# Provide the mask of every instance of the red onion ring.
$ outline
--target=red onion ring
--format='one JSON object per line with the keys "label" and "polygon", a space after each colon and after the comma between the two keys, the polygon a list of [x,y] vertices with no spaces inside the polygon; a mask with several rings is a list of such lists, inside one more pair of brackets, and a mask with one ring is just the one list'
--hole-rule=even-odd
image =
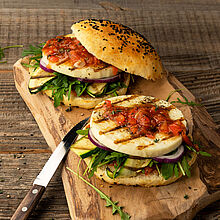
{"label": "red onion ring", "polygon": [[117,75],[109,77],[97,79],[80,78],[78,78],[76,79],[83,82],[92,83],[106,83],[118,81],[120,78],[121,80],[121,74],[117,74]]}
{"label": "red onion ring", "polygon": [[99,142],[93,135],[91,131],[91,129],[89,129],[88,136],[89,140],[95,145],[100,148],[107,151],[113,151],[109,148],[108,148],[104,145]]}
{"label": "red onion ring", "polygon": [[47,68],[45,63],[44,63],[42,59],[40,61],[40,68],[45,71],[51,73],[55,72],[54,71],[54,70]]}
{"label": "red onion ring", "polygon": [[175,163],[179,161],[183,155],[184,153],[184,146],[182,145],[181,144],[178,148],[178,149],[174,154],[170,155],[165,155],[158,157],[154,157],[153,159],[158,162],[163,163]]}

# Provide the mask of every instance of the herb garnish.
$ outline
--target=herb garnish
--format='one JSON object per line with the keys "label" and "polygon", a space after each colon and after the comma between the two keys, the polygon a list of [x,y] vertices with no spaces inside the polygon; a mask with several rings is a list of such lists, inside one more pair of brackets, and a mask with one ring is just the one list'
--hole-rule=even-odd
{"label": "herb garnish", "polygon": [[155,141],[153,142],[157,143],[161,140],[157,138],[153,140]]}
{"label": "herb garnish", "polygon": [[[37,46],[29,45],[29,49],[24,49],[22,53],[22,57],[28,56],[31,55],[33,56],[29,58],[29,62],[28,64],[24,63],[21,64],[24,66],[30,68],[35,68],[34,71],[38,68],[40,68],[40,60],[42,57],[42,50],[44,43],[38,45]],[[30,64],[32,60],[36,61],[32,64]]]}
{"label": "herb garnish", "polygon": [[[189,101],[183,94],[182,97],[183,97],[185,101],[180,100],[180,98],[177,98],[177,101],[172,101],[170,102],[171,104],[176,103],[184,104],[189,106],[193,106],[191,107],[196,106],[201,106],[201,104],[193,102],[194,101]],[[180,91],[184,89],[177,89],[171,92],[170,93],[167,98],[166,101],[170,101],[169,100],[174,93]]]}
{"label": "herb garnish", "polygon": [[88,185],[91,187],[100,195],[101,199],[104,199],[106,202],[106,207],[112,207],[112,213],[113,215],[117,213],[119,214],[122,220],[129,220],[131,216],[127,213],[122,210],[123,207],[117,205],[118,203],[118,201],[115,202],[111,200],[112,199],[97,188],[82,177],[78,174],[68,167],[66,167],[67,169],[75,175],[77,176]]}
{"label": "herb garnish", "polygon": [[186,193],[186,195],[184,195],[184,199],[189,199],[189,197]]}
{"label": "herb garnish", "polygon": [[[5,49],[14,48],[19,48],[24,46],[22,45],[14,45],[10,46],[7,46],[2,48],[1,46],[0,49],[0,60],[3,60],[1,59],[5,57],[4,49],[5,51]],[[1,61],[0,63],[7,63],[7,61]]]}
{"label": "herb garnish", "polygon": [[90,156],[92,157],[91,161],[92,161],[90,166],[89,169],[89,178],[91,178],[97,170],[97,168],[106,164],[110,164],[110,163],[114,162],[115,166],[114,167],[113,175],[113,179],[116,178],[120,171],[122,169],[125,162],[128,157],[126,154],[117,152],[112,152],[101,149],[97,147],[97,148],[94,149],[92,154],[83,157],[83,159]]}
{"label": "herb garnish", "polygon": [[31,55],[38,56],[40,59],[42,56],[42,49],[44,45],[44,43],[42,43],[36,46],[30,45],[29,44],[29,49],[24,49],[22,53],[22,57],[28,56]]}
{"label": "herb garnish", "polygon": [[[211,157],[212,155],[206,152],[198,150],[198,151],[191,146],[185,145],[189,150],[195,152],[197,154],[201,154],[199,155]],[[196,145],[200,148],[202,147],[200,145]]]}
{"label": "herb garnish", "polygon": [[201,106],[201,104],[197,103],[196,103],[192,101],[189,102],[187,98],[184,96],[183,97],[185,101],[183,101],[178,98],[177,97],[177,101],[172,101],[170,102],[171,104],[176,103],[184,104],[189,106],[193,106],[191,107],[196,106]]}
{"label": "herb garnish", "polygon": [[171,91],[168,96],[166,100],[166,101],[170,101],[169,100],[173,94],[177,92],[183,90],[181,89],[177,89],[172,91]]}
{"label": "herb garnish", "polygon": [[76,132],[77,134],[87,136],[89,131],[89,127],[88,129],[81,130],[77,130]]}

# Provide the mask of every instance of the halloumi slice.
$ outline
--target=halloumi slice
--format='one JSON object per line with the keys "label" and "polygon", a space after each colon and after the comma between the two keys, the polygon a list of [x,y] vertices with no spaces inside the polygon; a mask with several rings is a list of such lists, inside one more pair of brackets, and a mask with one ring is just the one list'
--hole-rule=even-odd
{"label": "halloumi slice", "polygon": [[[182,135],[174,136],[170,136],[164,133],[157,133],[154,139],[144,136],[134,137],[129,131],[126,127],[119,127],[115,121],[109,119],[107,120],[103,120],[104,109],[103,107],[104,101],[95,108],[92,114],[90,122],[90,127],[91,131],[96,139],[107,147],[113,150],[135,156],[144,157],[155,157],[163,155],[168,153],[174,150],[179,147],[182,142]],[[113,105],[117,106],[130,107],[138,106],[142,105],[146,103],[150,103],[156,106],[167,107],[171,106],[171,104],[163,100],[159,100],[153,97],[147,96],[127,95],[115,97],[109,99]],[[181,119],[182,123],[186,126],[186,122],[182,113],[179,109],[172,105],[173,108],[168,108],[169,113],[169,117],[173,120]],[[157,139],[157,141],[154,140]]]}

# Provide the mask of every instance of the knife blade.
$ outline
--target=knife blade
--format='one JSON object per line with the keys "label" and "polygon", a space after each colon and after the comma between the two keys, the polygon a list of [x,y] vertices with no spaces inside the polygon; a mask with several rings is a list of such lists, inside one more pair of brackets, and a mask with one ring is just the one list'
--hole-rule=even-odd
{"label": "knife blade", "polygon": [[89,119],[90,118],[86,118],[73,127],[65,136],[50,157],[39,174],[34,181],[32,187],[29,191],[16,210],[11,219],[12,220],[23,220],[27,219],[38,203],[38,202],[42,196],[48,184],[58,167],[64,157],[69,150],[71,146],[71,145],[76,139],[78,135],[76,132],[77,130],[82,129]]}

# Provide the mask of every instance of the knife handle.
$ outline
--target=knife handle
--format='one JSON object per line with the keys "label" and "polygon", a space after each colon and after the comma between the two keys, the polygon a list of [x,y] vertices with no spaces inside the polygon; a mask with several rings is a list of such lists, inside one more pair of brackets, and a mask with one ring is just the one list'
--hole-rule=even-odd
{"label": "knife handle", "polygon": [[11,220],[26,220],[31,213],[34,209],[38,203],[38,202],[42,196],[45,190],[45,188],[46,187],[35,184],[34,184],[20,204],[15,212],[12,217]]}

